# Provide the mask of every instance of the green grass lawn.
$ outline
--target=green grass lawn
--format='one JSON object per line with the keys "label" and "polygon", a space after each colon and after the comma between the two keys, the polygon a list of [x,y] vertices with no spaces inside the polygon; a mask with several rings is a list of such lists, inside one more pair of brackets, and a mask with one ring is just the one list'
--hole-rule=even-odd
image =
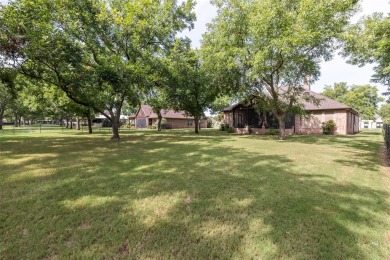
{"label": "green grass lawn", "polygon": [[381,137],[380,132],[364,132],[355,136],[293,136],[284,141],[276,141],[273,137],[228,135],[214,130],[203,130],[199,136],[187,131],[168,131],[160,133],[153,131],[135,131],[122,134],[121,141],[109,141],[109,134],[62,133],[28,134],[0,134],[0,259],[127,258],[158,258],[207,259],[211,258],[262,259],[390,259],[390,253],[390,176],[380,159]]}

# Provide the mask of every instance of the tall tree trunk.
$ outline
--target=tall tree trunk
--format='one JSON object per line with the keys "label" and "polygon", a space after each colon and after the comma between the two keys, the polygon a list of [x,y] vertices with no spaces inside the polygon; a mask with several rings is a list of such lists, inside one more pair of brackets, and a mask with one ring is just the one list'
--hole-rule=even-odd
{"label": "tall tree trunk", "polygon": [[69,120],[70,119],[66,118],[66,128],[69,128]]}
{"label": "tall tree trunk", "polygon": [[92,119],[90,114],[87,115],[88,129],[88,133],[91,134],[92,134]]}
{"label": "tall tree trunk", "polygon": [[279,130],[278,139],[280,140],[284,140],[285,138],[285,115],[278,115],[277,117],[279,125]]}
{"label": "tall tree trunk", "polygon": [[3,130],[3,122],[4,110],[1,110],[0,113],[0,130]]}
{"label": "tall tree trunk", "polygon": [[81,130],[81,126],[80,119],[81,118],[77,117],[77,130]]}
{"label": "tall tree trunk", "polygon": [[195,116],[194,118],[195,122],[195,133],[198,134],[199,132],[199,116]]}
{"label": "tall tree trunk", "polygon": [[70,129],[73,129],[73,118],[71,118],[70,121]]}
{"label": "tall tree trunk", "polygon": [[18,127],[18,114],[16,113],[14,113],[15,120],[14,125],[16,127]]}
{"label": "tall tree trunk", "polygon": [[161,125],[162,117],[161,112],[156,113],[158,114],[158,123],[157,127],[158,131],[161,131]]}
{"label": "tall tree trunk", "polygon": [[120,139],[119,132],[120,123],[119,122],[119,117],[115,116],[113,116],[112,119],[112,135],[111,139],[114,140],[118,140]]}

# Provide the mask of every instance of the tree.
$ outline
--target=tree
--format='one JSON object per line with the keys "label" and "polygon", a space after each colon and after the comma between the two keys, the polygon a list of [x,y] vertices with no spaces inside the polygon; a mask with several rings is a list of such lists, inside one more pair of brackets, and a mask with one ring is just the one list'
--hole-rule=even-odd
{"label": "tree", "polygon": [[348,87],[346,82],[341,82],[339,83],[334,83],[333,86],[325,86],[324,90],[322,93],[322,95],[328,97],[332,99],[343,103],[344,101],[345,96],[348,91]]}
{"label": "tree", "polygon": [[210,106],[217,96],[216,89],[211,86],[207,72],[205,67],[203,67],[200,58],[199,52],[195,50],[190,50],[190,45],[188,41],[177,42],[176,46],[172,52],[170,58],[171,73],[173,78],[171,85],[169,96],[172,107],[176,110],[184,110],[188,116],[194,117],[195,133],[199,133],[199,122],[204,113],[205,109]]}
{"label": "tree", "polygon": [[0,130],[4,129],[3,128],[3,120],[4,114],[7,108],[9,108],[13,100],[15,99],[16,93],[15,85],[16,73],[15,71],[9,68],[3,68],[5,67],[1,68],[0,69]]}
{"label": "tree", "polygon": [[381,117],[384,123],[389,124],[390,122],[390,105],[388,102],[387,104],[383,104],[379,110],[378,113]]}
{"label": "tree", "polygon": [[146,103],[152,107],[153,112],[157,114],[158,118],[157,127],[158,131],[161,131],[161,127],[162,115],[161,111],[165,109],[169,109],[170,108],[168,95],[165,89],[156,87],[155,89],[150,90],[146,98]]}
{"label": "tree", "polygon": [[[351,26],[347,32],[345,33],[343,38],[344,42],[343,55],[349,58],[348,62],[355,65],[363,66],[366,64],[375,64],[374,69],[374,74],[372,80],[374,82],[383,84],[388,87],[388,91],[382,95],[390,96],[390,40],[389,36],[390,30],[390,16],[383,16],[383,14],[377,13],[373,15],[362,19],[357,23]],[[390,98],[386,102],[390,102]]]}
{"label": "tree", "polygon": [[378,96],[378,90],[376,86],[366,85],[356,85],[349,88],[346,83],[335,83],[333,87],[329,86],[325,87],[323,95],[336,100],[349,106],[355,109],[359,112],[362,119],[373,119],[375,114],[377,110],[378,103],[384,101],[383,97]]}
{"label": "tree", "polygon": [[178,5],[176,0],[160,1],[113,1],[107,0],[95,1],[91,0],[81,1],[43,0],[38,1],[16,0],[1,10],[0,21],[2,33],[5,37],[0,38],[0,51],[10,59],[19,67],[21,72],[30,77],[36,78],[59,88],[71,99],[78,104],[89,107],[102,114],[112,122],[112,139],[119,139],[119,122],[122,107],[125,101],[133,101],[145,91],[146,79],[152,65],[163,56],[165,51],[171,47],[177,32],[193,26],[194,15],[191,11],[193,7],[193,1],[189,0]]}
{"label": "tree", "polygon": [[319,64],[322,59],[329,60],[337,46],[336,39],[343,30],[355,10],[357,0],[298,0],[294,1],[286,0],[256,0],[250,1],[228,0],[214,0],[219,10],[218,15],[213,21],[203,39],[202,48],[202,56],[205,61],[209,71],[214,74],[212,83],[220,87],[223,92],[230,94],[240,92],[256,96],[267,102],[268,106],[278,119],[280,131],[279,139],[283,139],[285,135],[285,116],[296,107],[302,107],[303,100],[315,102],[315,98],[303,88],[305,81],[312,82],[318,78],[320,71]]}

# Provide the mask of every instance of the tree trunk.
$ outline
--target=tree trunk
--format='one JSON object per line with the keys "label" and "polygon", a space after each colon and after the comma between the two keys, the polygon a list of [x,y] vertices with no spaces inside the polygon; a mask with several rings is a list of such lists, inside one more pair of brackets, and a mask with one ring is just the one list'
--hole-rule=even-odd
{"label": "tree trunk", "polygon": [[70,121],[70,129],[73,129],[73,118],[71,118]]}
{"label": "tree trunk", "polygon": [[92,134],[92,120],[90,115],[87,116],[88,126],[88,133],[91,134]]}
{"label": "tree trunk", "polygon": [[2,111],[4,110],[0,111],[0,130],[3,130],[3,121],[4,111]]}
{"label": "tree trunk", "polygon": [[161,113],[158,113],[158,126],[157,124],[158,131],[161,131],[161,124],[162,118]]}
{"label": "tree trunk", "polygon": [[14,126],[17,127],[18,127],[18,116],[15,112],[14,115],[15,119]]}
{"label": "tree trunk", "polygon": [[199,116],[195,116],[194,118],[195,122],[195,133],[198,134],[199,132]]}
{"label": "tree trunk", "polygon": [[279,130],[278,139],[280,140],[284,140],[285,138],[285,115],[281,115],[283,116],[277,116],[278,121],[279,125]]}
{"label": "tree trunk", "polygon": [[80,119],[81,118],[77,117],[77,130],[81,130],[81,126]]}
{"label": "tree trunk", "polygon": [[66,118],[66,128],[69,128],[69,120],[70,119]]}
{"label": "tree trunk", "polygon": [[113,116],[112,119],[112,135],[111,139],[114,140],[118,140],[120,139],[119,132],[119,125],[120,127],[119,117],[117,116]]}

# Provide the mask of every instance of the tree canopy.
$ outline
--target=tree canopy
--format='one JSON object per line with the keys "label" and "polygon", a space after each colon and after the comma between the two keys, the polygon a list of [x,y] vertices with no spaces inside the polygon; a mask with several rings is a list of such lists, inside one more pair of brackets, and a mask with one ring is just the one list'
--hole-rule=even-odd
{"label": "tree canopy", "polygon": [[359,112],[362,119],[374,119],[374,115],[378,112],[378,103],[384,101],[384,99],[378,95],[378,90],[376,86],[366,85],[361,85],[347,86],[347,83],[343,82],[339,83],[336,83],[332,86],[326,86],[322,94],[323,95],[338,101],[347,105],[355,109]]}
{"label": "tree canopy", "polygon": [[176,38],[177,32],[193,26],[194,14],[192,10],[194,3],[190,0],[178,4],[176,0],[162,1],[134,1],[94,0],[78,1],[46,0],[33,1],[25,0],[17,0],[2,8],[0,14],[1,31],[0,48],[1,55],[5,56],[26,75],[43,81],[59,88],[71,99],[77,103],[91,108],[107,117],[112,122],[113,130],[112,139],[119,139],[118,129],[121,110],[125,99],[130,104],[136,101],[149,85],[148,76],[154,65],[172,46]]}
{"label": "tree canopy", "polygon": [[312,82],[318,78],[320,71],[319,63],[322,59],[329,60],[337,46],[336,40],[347,24],[350,17],[354,14],[357,1],[353,0],[323,0],[319,1],[309,0],[283,0],[279,1],[267,0],[242,1],[238,0],[215,0],[214,2],[218,8],[218,15],[209,26],[209,30],[204,36],[202,44],[202,56],[205,61],[205,66],[214,74],[212,83],[219,87],[225,93],[235,93],[239,91],[259,97],[266,102],[278,119],[280,127],[280,133],[279,138],[284,138],[285,118],[288,112],[301,105],[303,100],[316,101],[303,89],[305,78]]}
{"label": "tree canopy", "polygon": [[[385,16],[379,13],[374,14],[374,15],[362,18],[358,23],[351,25],[344,35],[344,45],[343,52],[344,56],[348,57],[351,64],[362,66],[366,64],[375,64],[374,69],[374,74],[372,78],[373,82],[384,84],[388,87],[388,91],[382,94],[389,96],[390,94],[390,40],[389,36],[390,30],[390,16]],[[390,97],[387,101],[390,102]]]}

